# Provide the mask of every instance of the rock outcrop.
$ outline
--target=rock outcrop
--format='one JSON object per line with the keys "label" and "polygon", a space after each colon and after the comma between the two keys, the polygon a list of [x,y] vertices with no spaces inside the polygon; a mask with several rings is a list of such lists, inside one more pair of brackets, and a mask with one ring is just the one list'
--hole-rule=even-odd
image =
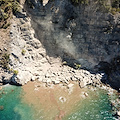
{"label": "rock outcrop", "polygon": [[[119,89],[120,88],[119,84],[117,84],[119,81],[119,75],[117,75],[117,81],[115,77],[115,75],[112,71],[111,73],[109,68],[114,67],[111,63],[112,60],[120,55],[120,33],[119,35],[120,29],[120,15],[119,11],[114,14],[106,9],[103,5],[99,4],[99,2],[90,1],[88,4],[82,4],[75,6],[69,1],[71,0],[60,0],[62,1],[56,0],[52,1],[50,0],[43,8],[42,4],[38,4],[39,1],[35,1],[26,0],[25,4],[25,8],[27,12],[31,17],[31,24],[33,28],[35,31],[35,36],[39,39],[46,50],[47,55],[53,57],[61,57],[61,59],[67,61],[71,67],[76,62],[82,66],[82,68],[90,69],[95,70],[94,68],[100,63],[105,63],[107,64],[108,68],[104,66],[105,70],[104,71],[108,73],[109,73],[110,78],[113,78],[109,81],[115,88]],[[33,8],[29,7],[29,2],[31,2],[33,6]],[[108,6],[112,4],[110,0],[107,4]],[[103,65],[102,65],[98,67],[101,69]]]}
{"label": "rock outcrop", "polygon": [[[67,87],[71,89],[71,84],[69,84],[69,81],[78,81],[81,88],[84,87],[89,84],[96,83],[100,83],[100,80],[103,79],[104,75],[103,73],[97,74],[93,74],[86,70],[80,69],[72,69],[74,68],[68,66],[66,61],[66,66],[65,64],[64,66],[65,62],[62,61],[62,58],[58,57],[49,56],[46,51],[45,47],[44,47],[39,39],[35,38],[35,32],[31,25],[31,21],[29,17],[28,18],[25,12],[21,12],[22,17],[20,19],[20,15],[18,18],[14,16],[13,20],[12,21],[10,33],[11,40],[10,47],[10,70],[13,70],[13,75],[11,78],[10,82],[11,82],[15,84],[23,85],[27,83],[28,81],[33,80],[31,81],[37,80],[44,83],[49,86],[50,86],[52,82],[54,84],[58,84],[61,82],[69,86]],[[52,51],[55,52],[57,51]],[[15,70],[15,74],[14,72]]]}
{"label": "rock outcrop", "polygon": [[[100,63],[106,63],[106,66],[112,65],[110,62],[115,58],[119,56],[120,50],[120,37],[119,33],[120,29],[120,15],[118,11],[114,16],[111,12],[104,11],[97,2],[91,1],[87,4],[73,5],[70,0],[44,0],[43,2],[40,0],[26,0],[24,4],[24,0],[20,2],[25,5],[20,12],[13,17],[11,24],[10,37],[12,41],[10,43],[10,71],[13,71],[10,82],[17,84],[23,85],[32,80],[37,80],[46,83],[48,86],[52,83],[57,84],[61,82],[68,84],[69,80],[78,81],[81,88],[89,84],[99,84],[101,79],[106,75],[102,73],[97,74],[93,74],[83,69],[87,69],[94,71],[95,66],[99,66],[97,69],[102,67]],[[112,78],[111,83],[119,89],[120,86]],[[109,68],[111,73],[111,67],[103,67],[108,74]],[[115,74],[113,72],[108,75],[114,76]],[[64,66],[64,60],[67,63]],[[79,68],[84,68],[80,70]]]}
{"label": "rock outcrop", "polygon": [[[72,64],[74,58],[74,60],[75,60],[84,67],[90,69],[91,69],[101,61],[110,62],[114,57],[119,56],[120,48],[120,41],[119,37],[120,37],[119,33],[120,29],[120,14],[116,13],[114,16],[111,12],[107,12],[106,13],[105,8],[101,8],[101,5],[96,2],[92,1],[87,5],[82,4],[77,6],[75,6],[69,1],[71,0],[59,0],[49,1],[44,8],[38,1],[36,1],[26,0],[25,7],[28,13],[31,17],[31,23],[34,30],[35,30],[35,34],[37,38],[41,41],[42,45],[45,47],[46,51],[49,56],[59,56],[63,59],[65,59]],[[30,1],[33,6],[33,8],[30,7],[29,3]],[[52,51],[56,51],[55,53]]]}

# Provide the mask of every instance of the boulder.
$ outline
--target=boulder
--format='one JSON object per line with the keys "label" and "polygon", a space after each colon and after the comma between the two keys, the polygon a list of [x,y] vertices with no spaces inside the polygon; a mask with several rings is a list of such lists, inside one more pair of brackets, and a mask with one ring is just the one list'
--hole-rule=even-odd
{"label": "boulder", "polygon": [[2,90],[2,86],[0,86],[0,90]]}
{"label": "boulder", "polygon": [[11,79],[11,82],[14,84],[19,85],[17,84],[21,85],[24,85],[29,81],[32,79],[32,74],[28,71],[22,71],[20,69],[18,75],[13,75]]}
{"label": "boulder", "polygon": [[45,6],[49,1],[50,0],[43,0],[43,6]]}
{"label": "boulder", "polygon": [[59,101],[63,103],[66,102],[66,98],[61,96],[60,98],[59,96]]}
{"label": "boulder", "polygon": [[68,83],[68,89],[69,89],[73,88],[74,84],[70,83],[69,85]]}
{"label": "boulder", "polygon": [[79,84],[80,87],[83,88],[86,86],[86,82],[82,81],[80,81]]}
{"label": "boulder", "polygon": [[4,106],[0,106],[0,111],[4,110]]}
{"label": "boulder", "polygon": [[120,111],[117,111],[117,115],[120,116]]}

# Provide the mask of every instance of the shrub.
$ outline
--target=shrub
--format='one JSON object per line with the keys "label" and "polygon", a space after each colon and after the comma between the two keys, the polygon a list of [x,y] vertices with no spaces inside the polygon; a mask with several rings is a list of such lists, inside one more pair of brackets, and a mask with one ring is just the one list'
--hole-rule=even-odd
{"label": "shrub", "polygon": [[24,55],[25,55],[26,51],[23,49],[22,48],[21,54]]}
{"label": "shrub", "polygon": [[75,69],[80,69],[81,67],[81,65],[79,64],[74,63]]}
{"label": "shrub", "polygon": [[19,73],[18,70],[13,70],[14,75],[17,75]]}
{"label": "shrub", "polygon": [[2,28],[6,29],[9,25],[9,19],[11,18],[12,14],[17,14],[15,13],[19,11],[19,2],[18,4],[17,0],[0,0],[0,28]]}
{"label": "shrub", "polygon": [[89,2],[89,0],[70,0],[73,2],[71,3],[78,4],[88,4]]}
{"label": "shrub", "polygon": [[10,54],[5,53],[3,54],[2,54],[0,62],[1,67],[4,69],[9,69],[9,58]]}
{"label": "shrub", "polygon": [[113,14],[114,15],[118,13],[119,11],[120,13],[120,1],[118,0],[110,0],[109,2],[106,0],[71,0],[72,3],[76,5],[80,4],[87,5],[88,5],[91,1],[93,5],[96,4],[97,5],[99,9],[97,9],[103,12],[109,12]]}

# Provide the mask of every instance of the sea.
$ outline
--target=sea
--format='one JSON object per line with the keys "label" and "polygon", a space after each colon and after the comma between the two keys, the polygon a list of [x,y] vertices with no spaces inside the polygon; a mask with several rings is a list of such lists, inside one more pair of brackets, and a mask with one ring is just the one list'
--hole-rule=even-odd
{"label": "sea", "polygon": [[[79,95],[79,89],[76,89],[76,92],[72,95],[70,92],[63,95],[63,96],[62,95],[63,91],[59,89],[57,91],[57,88],[55,92],[53,88],[52,89],[52,93],[51,90],[46,90],[47,88],[46,89],[45,87],[46,93],[44,92],[43,88],[38,90],[34,89],[28,89],[28,92],[25,91],[23,87],[19,86],[7,85],[5,85],[1,91],[0,89],[0,120],[117,120],[114,115],[113,117],[113,111],[108,95],[106,90],[97,89],[88,89],[83,92],[82,89]],[[62,97],[58,97],[59,99],[54,100],[58,98],[53,96],[57,95],[58,92],[58,96],[61,95]],[[32,94],[26,96],[27,93]],[[52,99],[48,99],[50,98],[52,94]],[[85,91],[87,91],[87,94],[85,94]],[[60,98],[64,98],[61,101]],[[29,86],[24,86],[27,87],[31,87]],[[32,92],[35,91],[35,93]],[[48,93],[48,95],[45,94]],[[34,96],[31,95],[34,94]],[[76,93],[76,98],[75,96]]]}

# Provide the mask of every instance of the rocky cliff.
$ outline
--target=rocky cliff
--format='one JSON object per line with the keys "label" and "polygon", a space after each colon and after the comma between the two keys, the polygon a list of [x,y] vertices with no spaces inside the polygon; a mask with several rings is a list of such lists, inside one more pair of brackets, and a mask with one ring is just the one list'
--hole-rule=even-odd
{"label": "rocky cliff", "polygon": [[[109,0],[105,3],[98,0],[91,0],[84,2],[76,3],[75,1],[65,0],[44,0],[43,2],[39,0],[28,0],[20,2],[24,5],[23,6],[22,10],[13,18],[11,27],[10,36],[12,41],[10,44],[11,48],[10,53],[10,69],[16,70],[14,74],[11,79],[12,82],[16,82],[20,84],[26,84],[29,80],[40,79],[40,81],[44,81],[53,82],[54,80],[48,81],[56,74],[59,80],[56,81],[60,81],[65,78],[65,82],[76,77],[74,73],[81,74],[80,71],[73,70],[67,66],[65,68],[65,72],[62,66],[64,62],[71,67],[75,68],[79,66],[84,69],[95,71],[99,71],[106,72],[109,77],[109,83],[113,83],[111,84],[118,89],[120,88],[119,58],[120,52],[120,20],[119,5]],[[61,77],[61,73],[63,77],[64,76],[69,76],[69,78]],[[69,75],[63,74],[68,71]],[[55,69],[57,65],[59,66],[57,70]],[[78,76],[77,79],[81,80]],[[60,63],[60,65],[56,64],[56,63]],[[93,80],[92,76],[90,80]],[[92,82],[88,82],[89,84]],[[48,75],[46,74],[51,73]],[[97,78],[100,79],[101,77]]]}
{"label": "rocky cliff", "polygon": [[[60,56],[61,57],[63,61],[67,61],[69,65],[74,67],[74,63],[76,62],[82,66],[82,68],[96,70],[102,70],[108,74],[110,78],[112,84],[117,85],[117,89],[118,88],[120,87],[120,81],[119,80],[120,74],[118,69],[119,69],[120,38],[120,16],[119,1],[114,1],[108,0],[104,2],[99,0],[97,0],[79,1],[76,5],[75,3],[74,5],[75,1],[65,0],[53,0],[55,1],[50,0],[44,7],[39,1],[35,1],[27,0],[25,3],[25,8],[27,12],[31,17],[31,24],[33,28],[35,31],[35,35],[41,42],[44,47],[45,47],[46,51],[49,56],[56,57]],[[116,70],[117,68],[117,73],[115,72]],[[30,6],[32,3],[32,7]]]}

